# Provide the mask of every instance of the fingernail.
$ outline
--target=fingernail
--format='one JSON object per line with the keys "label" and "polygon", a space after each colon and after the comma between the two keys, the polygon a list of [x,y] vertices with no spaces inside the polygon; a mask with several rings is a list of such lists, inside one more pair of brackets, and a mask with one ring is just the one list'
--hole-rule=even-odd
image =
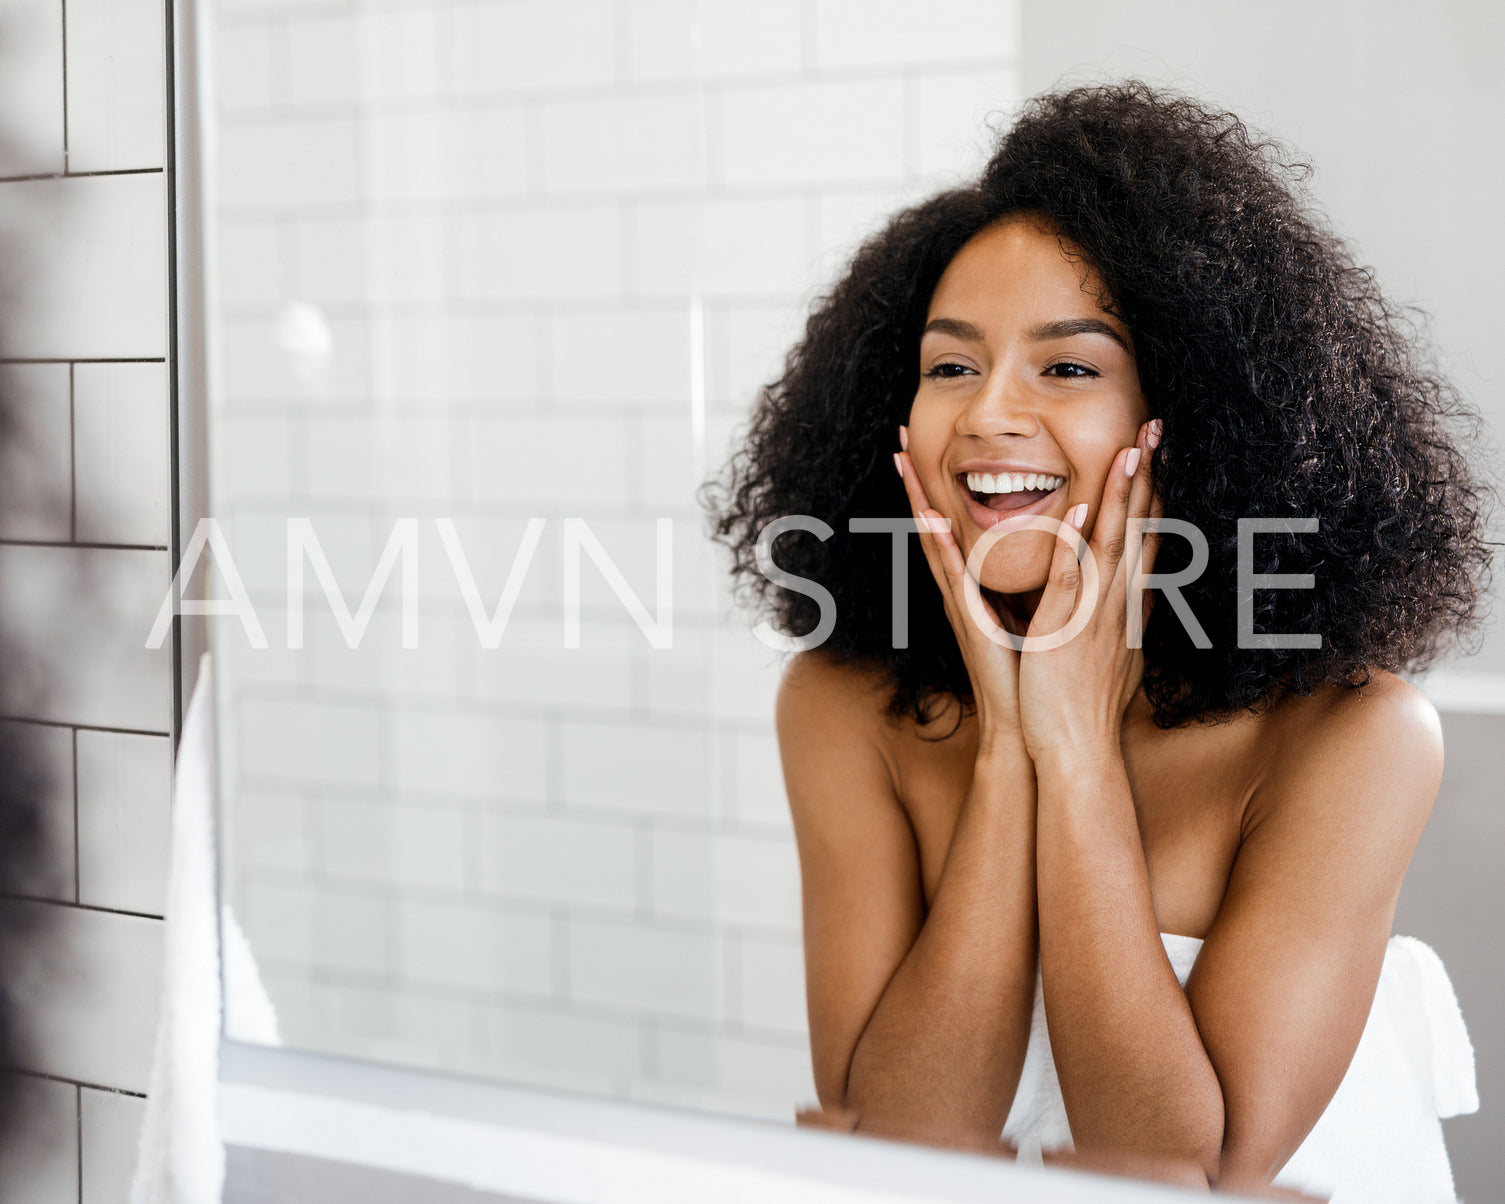
{"label": "fingernail", "polygon": [[931,533],[941,533],[947,530],[946,520],[940,513],[933,510],[928,509],[921,512],[920,517],[926,530]]}
{"label": "fingernail", "polygon": [[1127,477],[1132,478],[1134,475],[1140,461],[1141,455],[1141,449],[1135,447],[1130,450],[1126,459],[1124,471]]}
{"label": "fingernail", "polygon": [[1146,438],[1146,446],[1152,450],[1157,446],[1161,439],[1162,427],[1162,419],[1156,418],[1151,423]]}
{"label": "fingernail", "polygon": [[901,448],[907,451],[907,444],[908,440],[907,433],[907,427],[901,424],[899,427],[899,436]]}
{"label": "fingernail", "polygon": [[1073,508],[1068,517],[1071,524],[1076,530],[1081,530],[1086,518],[1088,509],[1088,504],[1084,502],[1079,504]]}
{"label": "fingernail", "polygon": [[903,476],[903,472],[902,465],[899,458],[899,453],[893,453],[893,459],[896,469],[902,480]]}

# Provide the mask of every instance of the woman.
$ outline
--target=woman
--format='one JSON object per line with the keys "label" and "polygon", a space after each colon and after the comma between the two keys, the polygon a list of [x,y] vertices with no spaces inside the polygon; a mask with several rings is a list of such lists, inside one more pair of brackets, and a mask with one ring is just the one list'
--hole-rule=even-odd
{"label": "woman", "polygon": [[[787,636],[805,636],[832,610],[830,637],[793,658],[778,694],[778,734],[801,861],[812,1057],[824,1120],[865,1131],[979,1148],[1037,1149],[1231,1189],[1302,1188],[1356,1199],[1387,1183],[1409,1198],[1453,1198],[1433,1099],[1399,1146],[1358,1148],[1333,1107],[1378,994],[1403,955],[1446,986],[1434,954],[1389,940],[1398,889],[1438,788],[1443,752],[1436,712],[1393,671],[1421,667],[1474,622],[1488,561],[1480,487],[1450,429],[1467,412],[1344,246],[1308,212],[1285,164],[1229,116],[1136,83],[1049,95],[1030,103],[975,184],[900,214],[863,247],[762,399],[719,505],[716,533]],[[832,534],[785,533],[772,550],[777,567],[811,584],[781,589],[759,571],[757,537],[772,518],[815,515]],[[891,571],[903,543],[849,527],[851,518],[913,516],[922,548],[891,604]],[[1139,541],[1147,519],[1180,521]],[[1295,519],[1274,532],[1240,520]],[[1147,616],[1137,646],[1132,602]]]}

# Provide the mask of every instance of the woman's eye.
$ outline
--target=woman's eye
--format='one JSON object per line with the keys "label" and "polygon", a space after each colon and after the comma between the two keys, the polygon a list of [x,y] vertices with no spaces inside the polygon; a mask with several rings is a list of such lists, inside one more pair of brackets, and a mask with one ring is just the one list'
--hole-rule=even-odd
{"label": "woman's eye", "polygon": [[1063,378],[1091,377],[1099,375],[1096,371],[1078,363],[1067,361],[1063,361],[1048,366],[1045,370],[1045,375],[1053,375]]}
{"label": "woman's eye", "polygon": [[959,376],[972,370],[965,365],[951,362],[943,362],[935,365],[925,371],[923,375],[928,378],[949,378]]}

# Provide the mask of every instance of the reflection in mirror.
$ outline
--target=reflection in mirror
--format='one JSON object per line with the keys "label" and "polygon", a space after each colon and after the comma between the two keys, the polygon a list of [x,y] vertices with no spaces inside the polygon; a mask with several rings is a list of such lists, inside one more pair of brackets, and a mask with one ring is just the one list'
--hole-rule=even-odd
{"label": "reflection in mirror", "polygon": [[220,621],[225,886],[290,1045],[534,1084],[792,1121],[796,1105],[814,1103],[802,974],[799,871],[772,724],[780,654],[758,642],[731,602],[724,556],[709,542],[695,486],[719,468],[759,386],[774,375],[806,307],[867,231],[898,206],[978,166],[988,136],[982,118],[1015,100],[1012,15],[986,15],[965,71],[851,42],[859,14],[821,33],[823,70],[809,70],[797,6],[704,5],[694,23],[659,5],[502,3],[353,5],[335,14],[233,2],[214,5],[214,71],[205,103],[218,161],[210,188],[213,506],[269,647],[257,650],[240,623]]}
{"label": "reflection in mirror", "polygon": [[[483,0],[352,4],[331,12],[219,0],[204,115],[217,149],[208,194],[213,556],[234,616],[217,620],[224,891],[289,1046],[604,1096],[907,1138],[1103,1169],[1236,1187],[1372,1200],[1452,1192],[1440,1118],[1475,1108],[1473,1058],[1442,963],[1425,943],[1390,935],[1396,898],[1440,782],[1437,714],[1407,681],[1481,609],[1488,472],[1452,421],[1470,408],[1315,213],[1321,198],[1222,110],[1142,87],[1101,88],[1022,106],[1020,9],[958,3],[903,23],[836,0],[757,6]],[[1165,515],[1141,648],[1119,531]],[[1089,540],[1079,609],[1063,571]],[[1272,1087],[1271,1066],[1303,1066],[1298,1086]],[[1426,1086],[1407,1070],[1418,1048],[1432,1051]],[[1070,643],[1010,645],[1064,627]]]}

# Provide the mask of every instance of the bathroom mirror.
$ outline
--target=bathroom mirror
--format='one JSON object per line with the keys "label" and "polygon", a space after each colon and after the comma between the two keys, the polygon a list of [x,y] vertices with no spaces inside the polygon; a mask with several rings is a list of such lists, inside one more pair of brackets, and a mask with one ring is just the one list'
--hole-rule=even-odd
{"label": "bathroom mirror", "polygon": [[[1205,91],[1308,151],[1319,165],[1319,193],[1405,299],[1428,305],[1460,381],[1495,422],[1505,411],[1498,381],[1461,351],[1490,345],[1489,310],[1471,305],[1478,255],[1504,267],[1499,233],[1478,237],[1497,195],[1460,149],[1484,128],[1438,120],[1499,92],[1476,47],[1501,44],[1491,17],[1451,5],[1456,34],[1353,33],[1344,6],[1319,6],[1310,50],[1284,45],[1291,13],[1239,17],[1203,34],[1204,10],[1146,5],[1148,51],[1115,6],[776,0],[754,5],[708,0],[208,0],[200,6],[202,181],[210,514],[202,544],[239,616],[215,619],[222,893],[276,1019],[227,999],[228,1037],[518,1084],[793,1123],[796,1108],[815,1104],[805,1017],[799,872],[772,721],[783,653],[761,641],[730,595],[726,555],[710,542],[695,491],[734,450],[760,386],[775,378],[807,311],[866,235],[897,209],[974,173],[1021,99],[1072,72],[1145,75]],[[1388,207],[1373,200],[1378,184],[1415,176],[1393,160],[1411,154],[1476,235],[1404,226],[1419,191]],[[1388,78],[1405,55],[1428,86],[1429,144],[1382,138],[1399,117]],[[1490,642],[1454,691],[1499,711],[1505,654]],[[1456,72],[1444,51],[1474,46]]]}

